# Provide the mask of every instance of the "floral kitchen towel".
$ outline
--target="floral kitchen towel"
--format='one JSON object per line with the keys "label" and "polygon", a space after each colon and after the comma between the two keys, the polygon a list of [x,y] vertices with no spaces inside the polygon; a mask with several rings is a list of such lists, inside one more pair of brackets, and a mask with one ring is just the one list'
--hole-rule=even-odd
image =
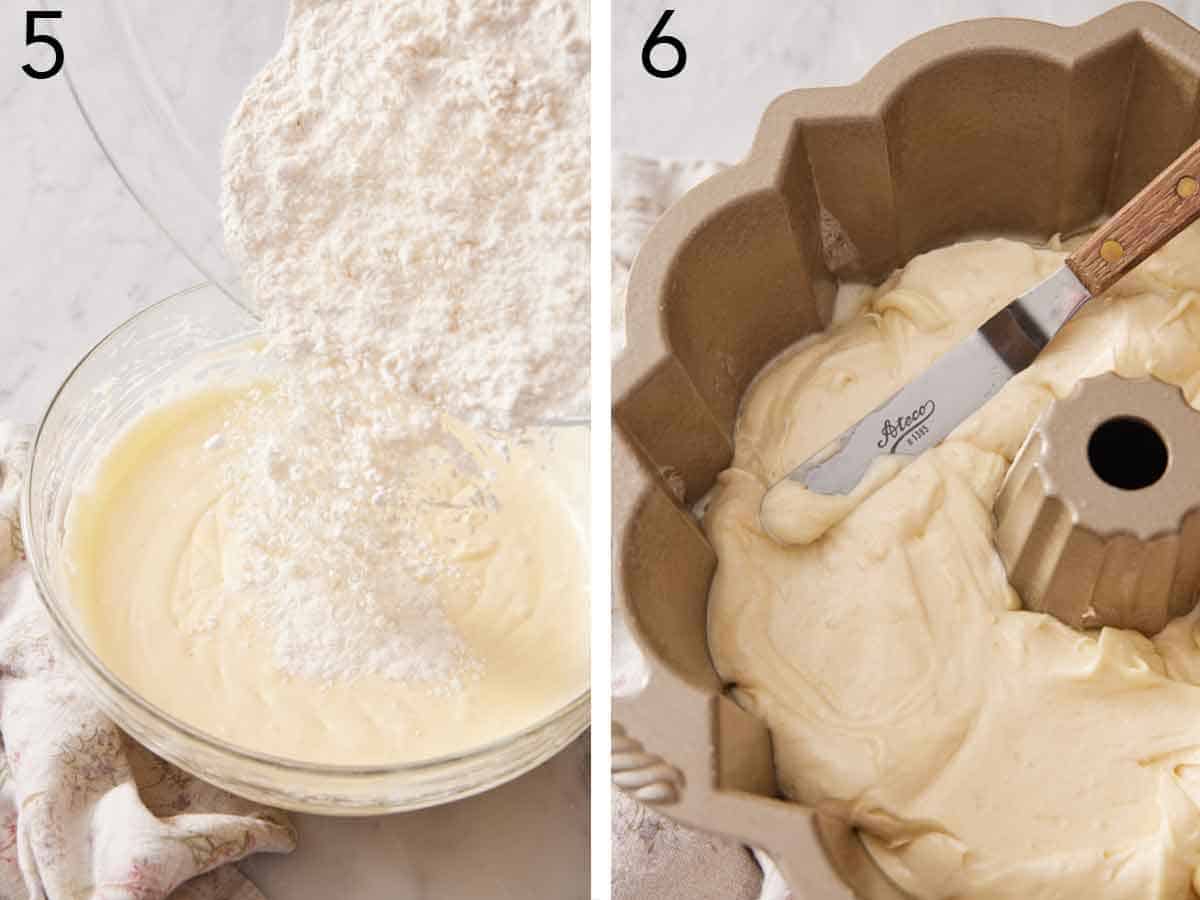
{"label": "floral kitchen towel", "polygon": [[168,765],[127,737],[97,709],[62,658],[24,557],[18,518],[18,497],[29,445],[28,434],[0,421],[0,900],[263,900],[261,893],[231,864],[253,852],[289,852],[295,846],[295,833],[283,814],[235,797]]}
{"label": "floral kitchen towel", "polygon": [[613,837],[612,900],[754,900],[759,897],[761,875],[750,852],[734,842],[690,830],[662,816],[619,791],[613,798]]}

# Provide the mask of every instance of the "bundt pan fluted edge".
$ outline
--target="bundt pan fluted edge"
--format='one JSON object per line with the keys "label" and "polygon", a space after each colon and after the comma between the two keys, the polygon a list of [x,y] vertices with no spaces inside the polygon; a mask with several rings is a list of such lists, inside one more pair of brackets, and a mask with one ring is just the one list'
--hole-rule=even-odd
{"label": "bundt pan fluted edge", "polygon": [[849,825],[777,798],[769,733],[729,698],[709,658],[706,636],[707,595],[716,558],[690,511],[731,459],[733,430],[741,394],[762,366],[785,347],[829,323],[837,277],[879,279],[920,252],[975,234],[1002,234],[1041,240],[1085,227],[1119,207],[1196,138],[1200,119],[1200,33],[1158,6],[1131,3],[1072,29],[1019,20],[987,19],[940,28],[901,46],[854,86],[788,92],[768,107],[747,160],[697,187],[663,217],[644,244],[631,273],[627,299],[628,346],[614,368],[614,589],[617,602],[646,658],[648,677],[639,693],[614,698],[614,776],[619,785],[678,821],[763,848],[778,862],[799,900],[902,897],[875,867]]}

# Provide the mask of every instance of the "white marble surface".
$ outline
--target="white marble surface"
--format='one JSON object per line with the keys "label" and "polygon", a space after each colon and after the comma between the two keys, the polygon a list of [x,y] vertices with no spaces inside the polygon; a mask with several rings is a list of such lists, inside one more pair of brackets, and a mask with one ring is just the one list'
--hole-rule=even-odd
{"label": "white marble surface", "polygon": [[290,857],[255,857],[241,866],[270,900],[493,900],[580,900],[588,896],[589,866],[588,748],[586,735],[561,754],[523,778],[475,798],[421,812],[357,820],[336,820],[307,816],[296,817],[301,848]]}
{"label": "white marble surface", "polygon": [[[0,8],[0,222],[4,266],[0,274],[0,417],[33,424],[74,362],[101,337],[137,309],[202,280],[197,272],[145,215],[107,163],[84,124],[63,78],[34,82],[18,68],[31,58],[23,44],[24,10],[39,5],[4,2]],[[302,843],[292,856],[254,858],[243,866],[271,900],[328,900],[331,896],[364,900],[501,900],[533,897],[576,900],[588,896],[588,809],[587,736],[556,758],[513,783],[488,794],[434,810],[358,821],[296,816]],[[81,0],[66,0],[68,14]]]}
{"label": "white marble surface", "polygon": [[0,8],[0,45],[5,63],[0,70],[0,235],[4,264],[0,280],[0,417],[33,424],[74,361],[115,325],[141,307],[198,281],[196,273],[141,211],[106,162],[75,107],[62,77],[39,82],[26,77],[19,66],[31,58],[23,45],[23,6],[7,1]]}

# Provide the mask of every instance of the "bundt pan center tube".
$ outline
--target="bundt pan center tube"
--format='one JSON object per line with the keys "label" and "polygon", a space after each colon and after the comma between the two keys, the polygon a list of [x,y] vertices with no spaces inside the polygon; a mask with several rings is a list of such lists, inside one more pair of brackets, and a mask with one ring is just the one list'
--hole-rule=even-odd
{"label": "bundt pan center tube", "polygon": [[1002,235],[1040,241],[1087,228],[1119,208],[1200,135],[1200,33],[1159,7],[1132,3],[1072,29],[1017,20],[981,20],[938,29],[901,46],[852,87],[791,91],[767,109],[747,160],[694,189],[657,224],[634,264],[627,297],[628,346],[614,369],[614,584],[618,604],[644,654],[648,675],[639,693],[614,699],[614,776],[618,785],[684,823],[760,847],[773,855],[799,899],[904,897],[876,867],[847,823],[778,798],[769,733],[729,697],[709,658],[706,630],[707,596],[717,559],[690,511],[730,461],[739,399],[754,377],[779,352],[830,323],[838,278],[879,281],[917,254],[969,236]]}
{"label": "bundt pan center tube", "polygon": [[1107,626],[1136,629],[1152,637],[1172,619],[1190,613],[1196,603],[1200,572],[1200,414],[1189,405],[1179,388],[1153,379],[1126,379],[1110,373],[1081,381],[1069,396],[1055,402],[1033,429],[1009,471],[996,503],[997,545],[1013,585],[1028,609],[1050,613],[1072,627],[1083,629]]}

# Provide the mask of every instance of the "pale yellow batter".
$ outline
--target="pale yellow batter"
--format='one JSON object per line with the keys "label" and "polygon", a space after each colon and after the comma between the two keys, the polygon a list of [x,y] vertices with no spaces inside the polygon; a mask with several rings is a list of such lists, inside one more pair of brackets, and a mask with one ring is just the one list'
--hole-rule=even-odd
{"label": "pale yellow batter", "polygon": [[1193,227],[1069,324],[1036,363],[941,444],[896,473],[886,472],[878,491],[832,511],[799,490],[771,512],[779,529],[800,542],[781,547],[762,531],[758,509],[766,488],[905,383],[993,312],[1056,268],[1065,254],[1001,240],[963,244],[923,255],[873,293],[859,314],[794,351],[764,373],[745,398],[732,466],[722,474],[704,523],[720,559],[711,590],[709,632],[713,660],[740,700],[770,725],[781,788],[796,801],[842,816],[860,828],[870,853],[897,884],[917,898],[1192,898],[1200,887],[1200,618],[1176,620],[1153,640],[1125,631],[1078,632],[1045,615],[1021,611],[993,545],[992,506],[1008,466],[1037,416],[1081,378],[1112,370],[1131,378],[1149,374],[1182,387],[1194,406],[1200,387],[1200,233]]}
{"label": "pale yellow batter", "polygon": [[472,667],[456,685],[397,681],[373,674],[330,682],[284,674],[271,651],[272,639],[250,613],[259,597],[231,586],[229,576],[239,551],[229,520],[228,481],[220,474],[235,450],[211,439],[241,413],[244,388],[193,392],[147,414],[105,451],[89,482],[76,491],[68,514],[66,552],[70,589],[96,653],[122,680],[157,706],[197,728],[245,748],[312,762],[344,764],[397,764],[466,750],[511,734],[550,715],[586,689],[588,674],[588,622],[586,544],[579,521],[586,489],[586,429],[561,429],[534,437],[501,455],[486,442],[471,446],[479,463],[495,472],[489,504],[455,503],[477,487],[451,467],[413,461],[428,468],[429,492],[447,501],[425,505],[418,525],[436,549],[453,562],[453,572],[438,585],[439,598],[470,652]]}

